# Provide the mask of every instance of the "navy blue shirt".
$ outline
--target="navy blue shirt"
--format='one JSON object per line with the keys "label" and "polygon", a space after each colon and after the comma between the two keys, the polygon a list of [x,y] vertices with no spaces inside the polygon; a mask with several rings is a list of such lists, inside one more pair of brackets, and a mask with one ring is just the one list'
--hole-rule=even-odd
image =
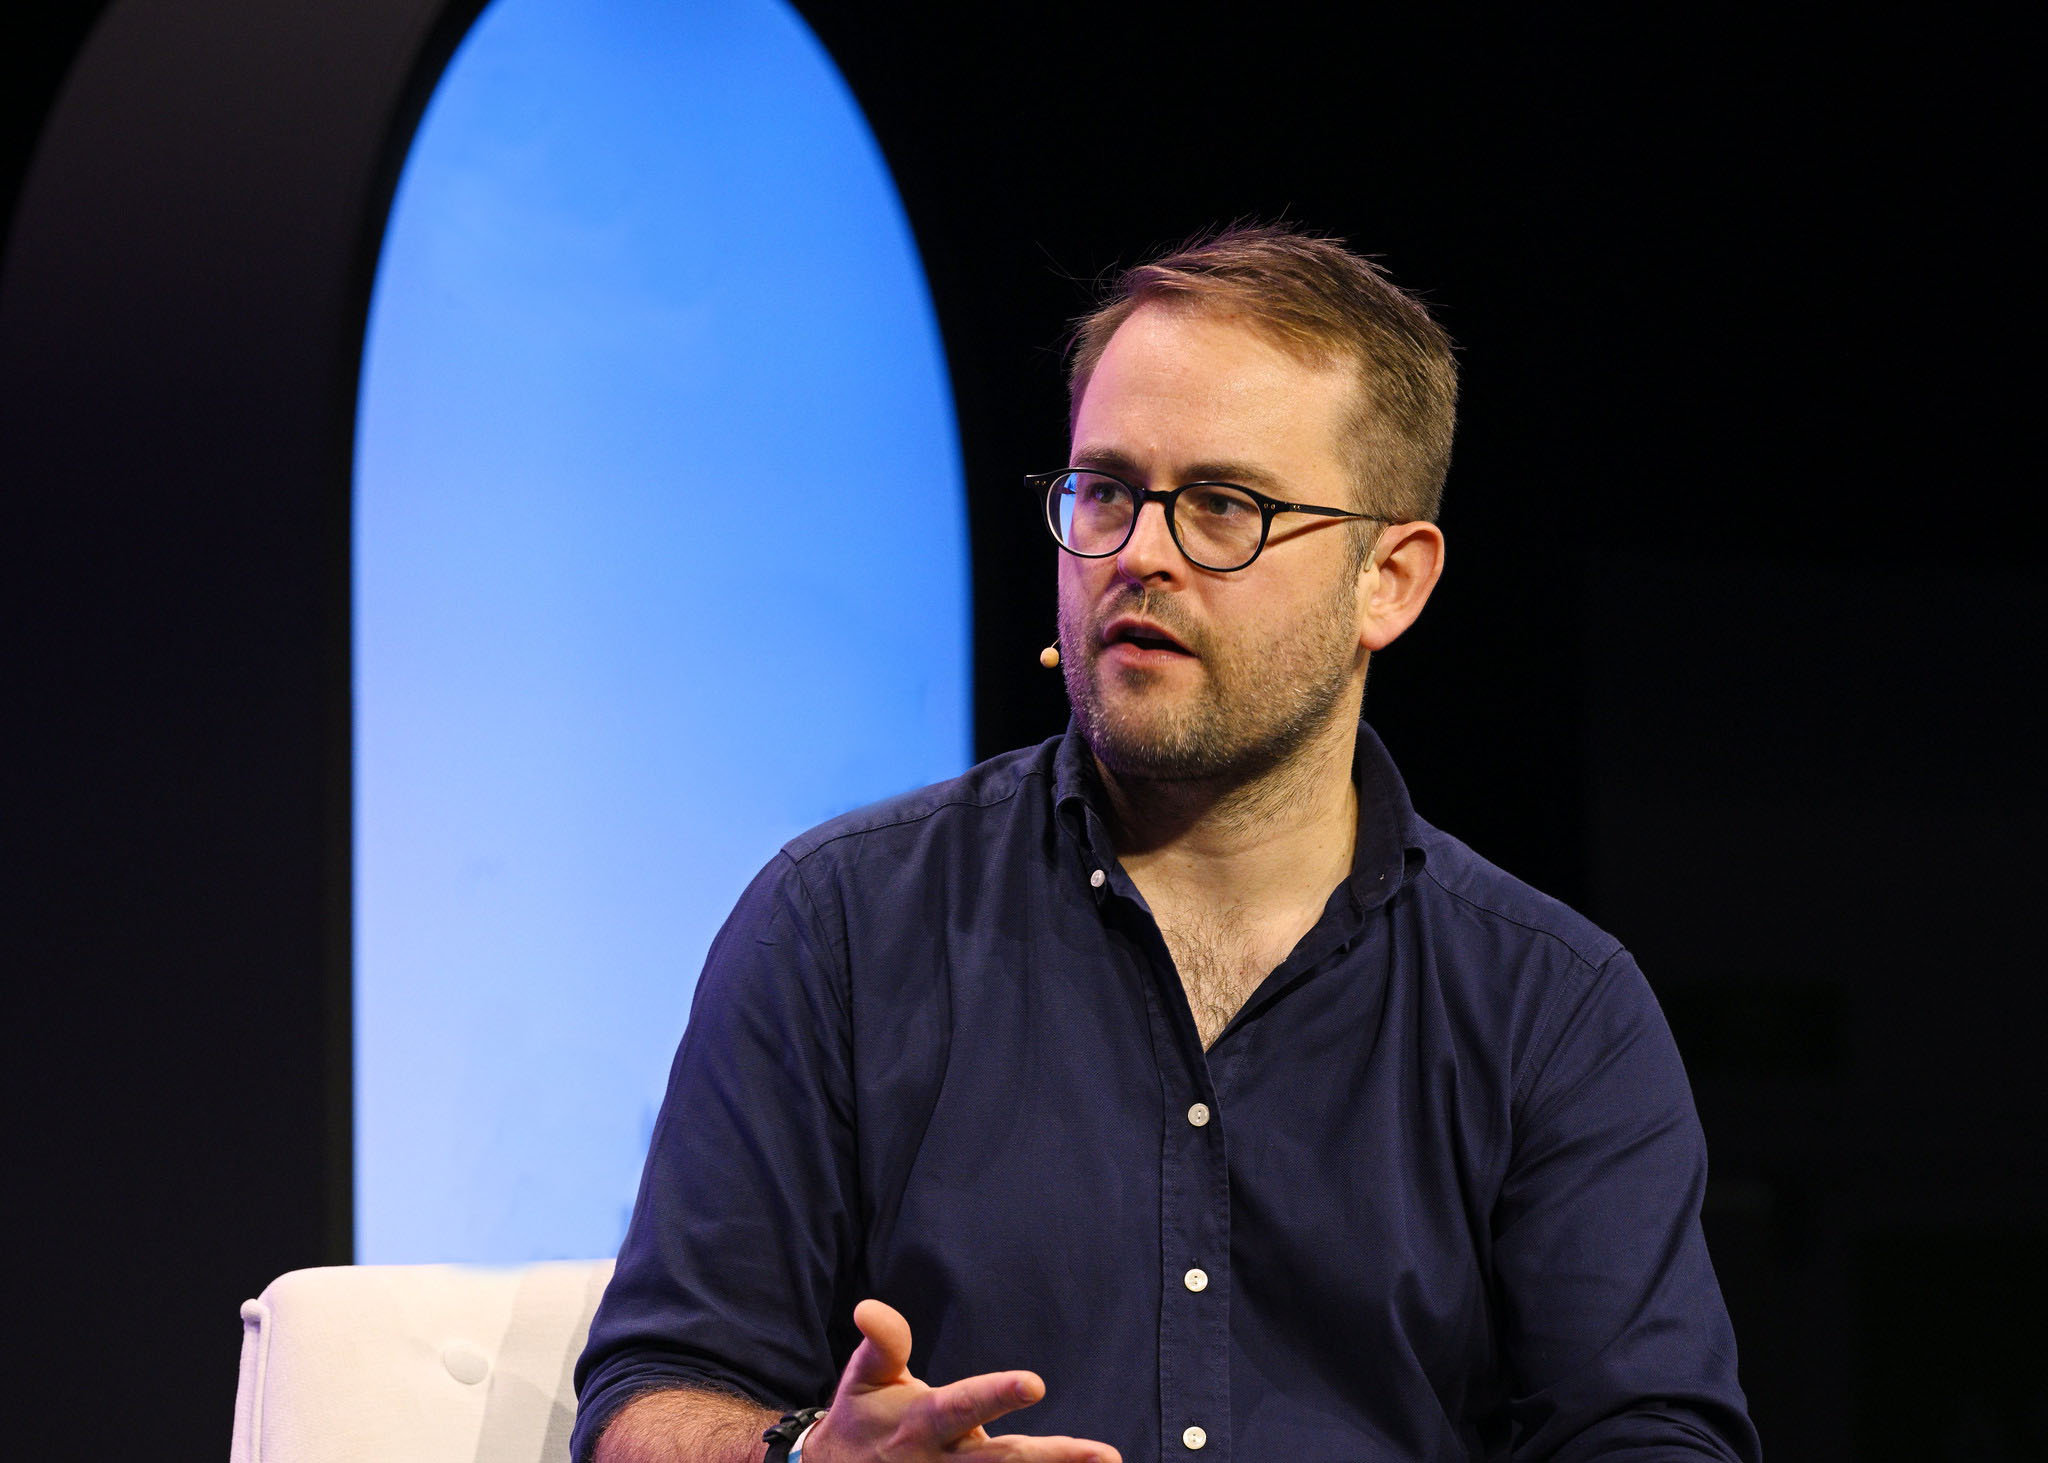
{"label": "navy blue shirt", "polygon": [[654,1134],[635,1213],[578,1371],[578,1457],[620,1404],[648,1388],[691,1383],[735,1390],[777,1410],[827,1402],[858,1338],[849,1314],[863,1296],[889,1301],[912,1325],[912,1371],[933,1385],[1007,1367],[1040,1372],[1048,1397],[990,1429],[1073,1434],[1114,1444],[1128,1463],[1512,1459],[1756,1459],[1731,1331],[1698,1225],[1705,1152],[1680,1059],[1644,978],[1616,940],[1418,819],[1379,739],[1361,726],[1355,764],[1361,814],[1354,866],[1313,927],[1205,1052],[1171,958],[1144,900],[1115,859],[1091,758],[1074,733],[827,824],[793,842],[754,880],[711,949]]}

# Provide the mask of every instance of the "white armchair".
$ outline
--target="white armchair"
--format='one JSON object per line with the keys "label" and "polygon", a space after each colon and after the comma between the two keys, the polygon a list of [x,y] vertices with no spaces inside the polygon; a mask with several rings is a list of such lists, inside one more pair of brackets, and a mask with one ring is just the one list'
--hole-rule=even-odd
{"label": "white armchair", "polygon": [[571,1373],[613,1264],[610,1260],[544,1263],[510,1269],[445,1265],[332,1267],[288,1272],[241,1309],[244,1328],[231,1463],[566,1463],[575,1404]]}

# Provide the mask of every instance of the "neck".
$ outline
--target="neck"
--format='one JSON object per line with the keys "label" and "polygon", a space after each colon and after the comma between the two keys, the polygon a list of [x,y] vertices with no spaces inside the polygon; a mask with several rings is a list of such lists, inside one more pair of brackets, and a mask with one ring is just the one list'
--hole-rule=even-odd
{"label": "neck", "polygon": [[1338,717],[1290,757],[1252,776],[1186,780],[1156,780],[1121,776],[1097,762],[1108,797],[1119,860],[1150,899],[1155,886],[1170,887],[1178,896],[1254,906],[1274,901],[1297,902],[1311,892],[1317,905],[1350,871],[1357,835],[1357,796],[1352,774],[1356,724]]}

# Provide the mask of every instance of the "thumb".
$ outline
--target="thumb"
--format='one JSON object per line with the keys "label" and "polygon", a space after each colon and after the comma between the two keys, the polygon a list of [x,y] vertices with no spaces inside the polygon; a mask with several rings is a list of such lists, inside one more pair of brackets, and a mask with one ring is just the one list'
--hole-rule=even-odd
{"label": "thumb", "polygon": [[853,1319],[865,1338],[849,1360],[842,1380],[841,1391],[858,1393],[908,1381],[908,1363],[912,1341],[910,1328],[905,1318],[892,1307],[878,1300],[866,1298],[855,1309]]}

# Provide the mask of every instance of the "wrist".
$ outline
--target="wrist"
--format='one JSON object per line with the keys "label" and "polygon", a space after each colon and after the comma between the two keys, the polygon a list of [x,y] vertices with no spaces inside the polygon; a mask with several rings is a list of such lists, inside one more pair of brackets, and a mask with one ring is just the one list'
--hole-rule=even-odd
{"label": "wrist", "polygon": [[762,1463],[799,1463],[804,1446],[817,1422],[824,1415],[825,1409],[813,1407],[798,1410],[785,1415],[761,1435],[768,1445]]}

